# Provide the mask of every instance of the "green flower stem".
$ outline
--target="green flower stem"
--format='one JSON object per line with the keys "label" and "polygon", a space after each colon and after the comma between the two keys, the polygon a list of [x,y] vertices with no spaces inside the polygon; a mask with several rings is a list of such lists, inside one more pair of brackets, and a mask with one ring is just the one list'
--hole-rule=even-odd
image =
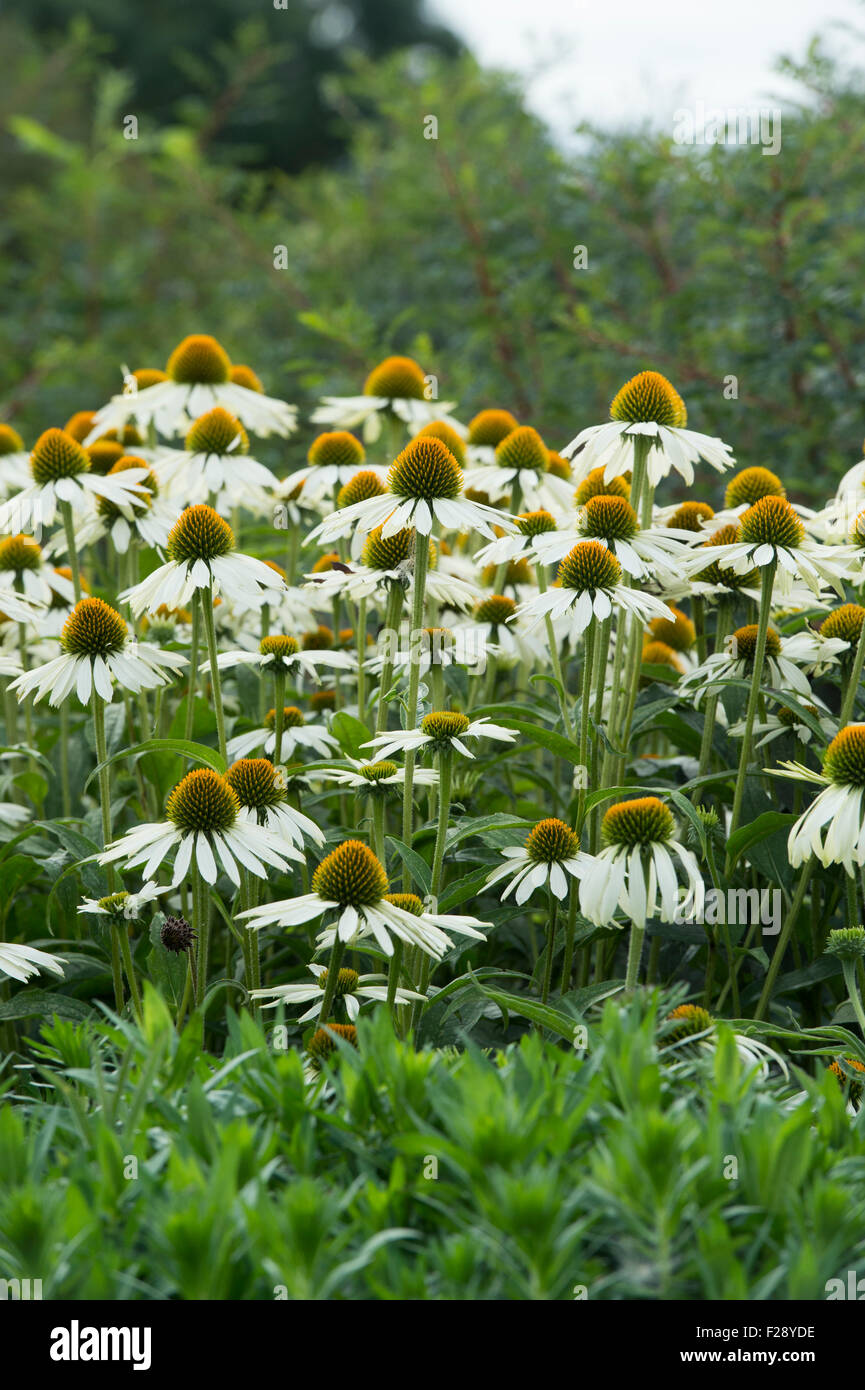
{"label": "green flower stem", "polygon": [[572,880],[570,891],[568,915],[566,926],[565,942],[560,990],[563,995],[569,990],[573,963],[576,922],[578,907],[578,885]]}
{"label": "green flower stem", "polygon": [[70,817],[72,813],[69,756],[69,715],[67,702],[63,702],[60,707],[60,768],[62,813],[64,818]]}
{"label": "green flower stem", "polygon": [[[741,1011],[737,975],[734,965],[733,952],[726,912],[726,899],[717,866],[714,849],[710,836],[707,836],[707,862],[712,883],[718,896],[717,900],[721,905],[721,925],[728,968],[728,979],[731,987],[734,1016],[741,1017]],[[712,981],[709,977],[709,964],[707,960],[707,975],[705,987],[705,1008],[711,1009],[711,1000],[710,996]]]}
{"label": "green flower stem", "polygon": [[772,593],[777,561],[773,562],[762,569],[761,584],[761,594],[757,637],[752,678],[745,718],[745,723],[736,782],[729,834],[733,835],[738,827],[741,813],[747,770],[751,759],[754,725],[759,697],[765,656]]}
{"label": "green flower stem", "polygon": [[[615,644],[613,666],[611,677],[610,705],[607,724],[607,735],[611,744],[615,745],[617,728],[620,717],[622,678],[626,646],[625,617],[623,610],[619,610],[616,616]],[[618,760],[612,752],[605,749],[601,771],[601,788],[613,784],[615,768]]]}
{"label": "green flower stem", "polygon": [[275,712],[273,765],[277,766],[281,764],[282,758],[282,746],[284,727],[285,690],[286,679],[284,671],[274,669],[274,706]]}
{"label": "green flower stem", "polygon": [[625,994],[632,994],[636,988],[638,983],[640,961],[645,933],[645,927],[639,927],[632,921],[627,962],[625,990]]}
{"label": "green flower stem", "polygon": [[138,987],[128,933],[126,920],[122,918],[116,923],[115,934],[119,939],[120,950],[132,1000],[133,1009],[136,1019],[140,1022],[143,1018],[141,999]]}
{"label": "green flower stem", "polygon": [[865,1012],[863,1008],[856,972],[856,964],[853,960],[842,958],[841,961],[844,980],[848,992],[849,1000],[854,1011],[864,1040],[865,1038]]}
{"label": "green flower stem", "polygon": [[450,813],[453,777],[453,750],[449,747],[440,753],[438,758],[439,778],[439,802],[437,830],[433,859],[431,879],[431,896],[436,903],[440,890],[446,839]]}
{"label": "green flower stem", "polygon": [[[702,734],[697,777],[705,775],[709,770],[717,707],[720,699],[720,690],[708,692],[706,697],[704,723]],[[732,614],[732,602],[728,599],[724,598],[719,601],[716,614],[715,653],[720,652],[729,633]],[[693,801],[696,807],[700,804],[703,794],[703,789],[699,787],[695,790]]]}
{"label": "green flower stem", "polygon": [[387,699],[393,679],[393,655],[404,598],[404,591],[398,583],[392,583],[390,589],[386,605],[384,629],[386,642],[386,655],[382,668],[378,692],[376,727],[376,734],[384,732],[388,721],[389,705]]}
{"label": "green flower stem", "polygon": [[[519,482],[515,479],[512,484],[512,490],[509,508],[509,512],[513,516],[519,515],[522,503],[522,492]],[[493,583],[493,593],[502,594],[510,562],[504,560],[497,568]]]}
{"label": "green flower stem", "polygon": [[542,1004],[548,1003],[551,986],[558,917],[558,900],[550,889],[549,896],[549,905],[545,965],[541,999]]}
{"label": "green flower stem", "polygon": [[860,682],[865,661],[865,623],[863,623],[856,649],[854,659],[844,693],[839,719],[839,728],[843,728],[851,722],[855,703],[855,698]]}
{"label": "green flower stem", "polygon": [[330,958],[327,969],[327,976],[322,1004],[319,1016],[321,1025],[325,1025],[329,1018],[338,982],[339,971],[345,950],[345,943],[335,936]]}
{"label": "green flower stem", "polygon": [[210,949],[210,900],[208,886],[196,867],[192,872],[193,912],[193,926],[197,933],[198,958],[195,1002],[197,1008],[202,1005],[206,989]]}
{"label": "green flower stem", "polygon": [[[424,600],[429,556],[428,538],[415,533],[414,580],[411,627],[409,638],[409,647],[411,654],[408,695],[406,711],[406,728],[412,730],[417,726],[418,697],[420,680],[420,652],[414,649],[415,636],[423,627]],[[411,847],[413,832],[413,784],[416,753],[414,749],[407,749],[405,755],[405,773],[403,807],[402,838],[405,845]],[[411,882],[410,872],[407,865],[403,867],[403,881],[404,891],[409,891]]]}
{"label": "green flower stem", "polygon": [[299,525],[290,521],[288,531],[288,540],[286,560],[286,573],[287,583],[291,585],[295,584],[299,541]]}
{"label": "green flower stem", "polygon": [[385,851],[385,797],[379,792],[374,792],[370,798],[371,802],[372,822],[372,849],[382,865],[386,868]]}
{"label": "green flower stem", "polygon": [[[112,841],[110,777],[105,729],[104,700],[94,691],[91,698],[91,706],[98,773],[103,847],[107,848]],[[116,1010],[119,1014],[123,1009],[124,995],[119,944],[117,930],[110,929],[112,973]],[[106,878],[109,895],[115,893],[117,880],[113,864],[106,865]]]}
{"label": "green flower stem", "polygon": [[[566,737],[573,741],[574,732],[568,707],[568,694],[551,617],[548,613],[545,617],[545,626],[550,657],[553,673],[558,684],[558,700]],[[535,568],[538,590],[542,595],[547,589],[547,579],[543,567],[539,564]]]}
{"label": "green flower stem", "polygon": [[696,638],[696,647],[698,660],[701,664],[705,661],[707,653],[707,644],[705,614],[705,599],[699,595],[694,595],[692,600]]}
{"label": "green flower stem", "polygon": [[358,716],[361,722],[365,722],[366,693],[366,673],[365,666],[367,622],[367,600],[364,596],[359,601],[357,610],[355,647],[358,661],[357,684]]}
{"label": "green flower stem", "polygon": [[188,742],[192,739],[194,724],[194,707],[196,698],[200,641],[201,607],[200,591],[196,590],[193,595],[191,604],[192,616],[189,675],[184,737]]}
{"label": "green flower stem", "polygon": [[391,1014],[395,1030],[398,1024],[398,1013],[395,1001],[401,970],[403,954],[403,943],[398,938],[394,943],[394,951],[388,966],[388,977],[386,1005]]}
{"label": "green flower stem", "polygon": [[63,521],[75,599],[76,604],[82,598],[82,588],[77,547],[76,543],[72,510],[71,504],[67,501],[60,501],[60,510]]}
{"label": "green flower stem", "polygon": [[213,594],[211,585],[202,601],[206,642],[208,654],[215,712],[216,716],[219,751],[227,763],[227,752],[224,715],[220,675],[217,660],[217,649],[213,608]]}
{"label": "green flower stem", "polygon": [[754,1020],[764,1020],[785,951],[803,903],[815,864],[813,855],[802,868],[792,903],[789,908],[769,966],[761,995],[754,1013]]}
{"label": "green flower stem", "polygon": [[581,784],[578,790],[578,803],[575,824],[576,834],[580,834],[583,826],[588,789],[589,774],[588,761],[589,739],[589,718],[592,695],[592,684],[595,642],[595,622],[593,618],[584,632],[584,639],[579,739],[579,754],[581,774]]}

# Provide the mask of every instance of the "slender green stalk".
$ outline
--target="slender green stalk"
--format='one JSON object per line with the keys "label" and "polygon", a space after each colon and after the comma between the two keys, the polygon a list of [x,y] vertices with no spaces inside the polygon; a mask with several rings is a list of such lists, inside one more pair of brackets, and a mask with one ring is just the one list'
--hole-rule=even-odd
{"label": "slender green stalk", "polygon": [[865,623],[863,623],[855,652],[854,659],[844,693],[839,719],[839,728],[843,728],[850,723],[854,710],[856,694],[860,684],[865,658]]}
{"label": "slender green stalk", "polygon": [[803,903],[815,864],[815,860],[812,856],[802,868],[794,896],[786,917],[772,956],[758,1004],[754,1013],[754,1020],[763,1020],[770,1001],[773,988],[792,932]]}
{"label": "slender green stalk", "polygon": [[[562,719],[566,736],[573,741],[573,727],[568,706],[568,694],[551,616],[548,613],[545,617],[545,624],[549,653],[554,676],[558,684],[557,692]],[[542,566],[538,564],[536,571],[538,590],[543,594],[547,589],[546,575]]]}
{"label": "slender green stalk", "polygon": [[[711,757],[717,707],[720,699],[720,690],[707,692],[697,778],[708,773]],[[714,652],[720,652],[728,635],[732,614],[732,602],[725,598],[720,600],[717,607]],[[695,806],[700,804],[703,794],[703,789],[699,787],[695,790],[693,801]]]}
{"label": "slender green stalk", "polygon": [[775,561],[762,568],[761,583],[761,594],[757,636],[751,684],[749,694],[732,810],[729,834],[733,835],[738,827],[741,812],[748,767],[751,759],[754,725],[760,693],[767,638],[771,601],[776,565]]}
{"label": "slender green stalk", "polygon": [[566,924],[566,929],[561,982],[561,994],[566,993],[570,987],[574,948],[576,921],[578,906],[578,888],[576,883],[572,882],[570,890],[568,916]]}
{"label": "slender green stalk", "polygon": [[558,900],[550,890],[545,966],[541,999],[543,1005],[548,1002],[551,986],[558,917]]}
{"label": "slender green stalk", "polygon": [[286,678],[284,672],[275,669],[274,676],[274,708],[275,712],[274,735],[274,749],[273,762],[275,766],[280,765],[282,760],[282,745],[284,729],[285,689]]}
{"label": "slender green stalk", "polygon": [[640,961],[645,933],[645,927],[640,927],[632,921],[627,962],[625,990],[625,994],[632,994],[636,988],[638,983]]}
{"label": "slender green stalk", "polygon": [[193,595],[191,603],[192,617],[189,675],[184,737],[189,742],[192,738],[194,723],[194,708],[197,688],[198,668],[198,661],[200,645],[201,604],[200,591],[196,591]]}
{"label": "slender green stalk", "polygon": [[[94,729],[94,738],[97,763],[103,845],[106,849],[112,840],[110,777],[105,729],[104,701],[94,690],[91,700],[91,706]],[[112,972],[116,1008],[118,1013],[122,1011],[124,1000],[118,933],[112,928],[110,932]],[[112,864],[106,865],[106,879],[110,896],[116,891],[116,875]]]}
{"label": "slender green stalk", "polygon": [[581,832],[584,820],[589,778],[588,756],[589,742],[589,721],[592,692],[593,664],[595,641],[595,620],[592,619],[584,633],[582,680],[579,739],[580,772],[581,772],[575,828],[578,836]]}
{"label": "slender green stalk", "polygon": [[116,924],[114,931],[119,939],[120,951],[130,991],[135,1016],[140,1022],[142,1018],[142,1006],[129,939],[126,920],[122,918]]}
{"label": "slender green stalk", "polygon": [[196,866],[192,872],[193,906],[193,926],[197,933],[198,958],[195,1003],[198,1008],[202,1005],[206,991],[210,950],[210,899],[208,887]]}
{"label": "slender green stalk", "polygon": [[213,594],[211,586],[202,600],[205,634],[208,653],[214,706],[216,716],[219,751],[227,763],[227,750],[224,714],[220,675],[217,658],[217,649],[213,608]]}
{"label": "slender green stalk", "polygon": [[852,960],[842,957],[841,962],[844,980],[848,992],[849,1000],[852,1006],[864,1040],[865,1038],[865,1015],[856,974],[856,963]]}
{"label": "slender green stalk", "polygon": [[377,703],[376,734],[384,732],[387,722],[389,705],[387,699],[392,684],[394,667],[393,656],[398,639],[398,629],[404,598],[403,590],[399,584],[393,583],[390,588],[386,606],[384,631],[386,643],[386,654],[382,667],[379,685]]}
{"label": "slender green stalk", "polygon": [[[424,602],[429,555],[428,537],[415,533],[414,578],[411,629],[409,639],[409,647],[411,654],[408,695],[406,713],[406,726],[410,731],[416,727],[420,678],[420,652],[414,649],[415,636],[423,627]],[[402,837],[404,844],[411,846],[413,834],[413,786],[415,759],[415,749],[407,749],[405,756],[405,772],[403,806]],[[412,879],[407,864],[403,870],[404,891],[408,891]]]}
{"label": "slender green stalk", "polygon": [[60,501],[60,510],[63,521],[73,585],[75,600],[76,604],[82,598],[82,589],[77,546],[75,537],[74,524],[71,504],[67,501]]}
{"label": "slender green stalk", "polygon": [[357,682],[358,716],[361,722],[365,722],[366,694],[366,671],[365,667],[366,653],[367,609],[367,601],[365,597],[359,600],[357,612],[356,627],[356,639],[355,644],[358,663]]}
{"label": "slender green stalk", "polygon": [[324,996],[319,1016],[321,1025],[326,1024],[329,1018],[338,982],[339,971],[345,950],[345,943],[335,936],[327,969]]}

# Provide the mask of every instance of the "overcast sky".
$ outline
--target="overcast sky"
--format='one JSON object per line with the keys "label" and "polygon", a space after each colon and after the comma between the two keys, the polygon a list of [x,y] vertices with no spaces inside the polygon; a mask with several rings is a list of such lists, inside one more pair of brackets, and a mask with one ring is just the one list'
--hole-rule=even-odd
{"label": "overcast sky", "polygon": [[847,21],[865,32],[865,7],[856,0],[722,0],[700,7],[686,0],[480,0],[429,0],[429,7],[465,38],[483,64],[514,69],[528,77],[528,103],[564,136],[579,119],[606,125],[628,123],[646,116],[663,125],[671,124],[673,110],[702,101],[708,107],[746,107],[766,103],[768,93],[785,95],[793,89],[771,71],[774,59],[783,52],[799,59],[815,31],[828,32],[831,21]]}

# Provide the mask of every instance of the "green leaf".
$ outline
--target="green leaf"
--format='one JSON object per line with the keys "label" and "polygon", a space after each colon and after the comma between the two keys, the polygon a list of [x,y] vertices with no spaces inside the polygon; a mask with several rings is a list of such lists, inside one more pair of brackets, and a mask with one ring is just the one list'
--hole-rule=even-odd
{"label": "green leaf", "polygon": [[339,743],[342,750],[351,757],[361,759],[368,755],[372,755],[372,750],[363,750],[363,746],[372,738],[372,734],[368,727],[358,719],[344,711],[339,711],[334,715],[331,725],[331,731]]}
{"label": "green leaf", "polygon": [[0,1004],[0,1020],[5,1021],[19,1020],[34,1017],[58,1017],[79,1021],[92,1017],[94,1011],[81,1001],[73,997],[39,989],[25,989],[14,995],[11,999]]}
{"label": "green leaf", "polygon": [[431,889],[431,869],[416,851],[406,845],[402,840],[387,836],[386,844],[395,850],[408,869],[416,885],[422,889],[422,896],[428,896]]}
{"label": "green leaf", "polygon": [[798,818],[795,814],[772,811],[766,811],[750,824],[739,827],[730,838],[727,845],[727,851],[732,867],[741,855],[751,847],[779,830],[788,826]]}
{"label": "green leaf", "polygon": [[171,753],[183,758],[203,764],[222,774],[226,771],[227,763],[218,750],[209,746],[183,739],[151,739],[122,750],[110,757],[103,763],[98,765],[87,780],[85,788],[96,778],[99,772],[120,760],[155,753]]}

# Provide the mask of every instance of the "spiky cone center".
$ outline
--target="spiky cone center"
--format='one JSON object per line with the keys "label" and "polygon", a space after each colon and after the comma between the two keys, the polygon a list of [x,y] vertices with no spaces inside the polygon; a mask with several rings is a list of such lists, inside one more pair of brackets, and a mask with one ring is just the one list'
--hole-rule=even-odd
{"label": "spiky cone center", "polygon": [[192,928],[190,924],[183,916],[167,916],[161,929],[160,934],[162,945],[168,950],[176,954],[191,950],[197,934]]}
{"label": "spiky cone center", "polygon": [[[786,728],[791,729],[799,727],[803,722],[801,715],[795,710],[787,706],[781,706],[778,708],[777,715],[779,722]],[[816,718],[819,718],[819,710],[814,704],[807,704],[803,707]]]}
{"label": "spiky cone center", "polygon": [[379,363],[370,373],[366,380],[362,394],[388,399],[425,399],[426,379],[420,366],[411,358],[399,356],[391,356]]}
{"label": "spiky cone center", "polygon": [[324,650],[331,650],[335,644],[335,638],[332,629],[324,625],[319,625],[318,627],[303,634],[301,639],[303,651]]}
{"label": "spiky cone center", "polygon": [[124,446],[116,439],[103,438],[95,441],[87,447],[85,451],[89,460],[91,472],[100,476],[106,476],[118,461],[122,459],[125,453]]}
{"label": "spiky cone center", "polygon": [[318,435],[310,446],[307,456],[309,464],[319,467],[349,467],[360,468],[365,458],[365,451],[361,442],[349,431],[330,431]]}
{"label": "spiky cone center", "polygon": [[547,470],[549,473],[565,481],[570,481],[572,476],[570,463],[561,455],[555,451],[548,451]]}
{"label": "spiky cone center", "polygon": [[50,428],[39,437],[31,454],[30,461],[31,476],[36,484],[43,486],[64,478],[70,478],[90,471],[90,460],[78,441],[60,429]]}
{"label": "spiky cone center", "polygon": [[642,663],[650,665],[666,665],[681,675],[684,671],[684,667],[675,650],[668,644],[659,640],[645,642],[642,651]]}
{"label": "spiky cone center", "polygon": [[591,498],[598,496],[612,496],[629,499],[630,495],[630,485],[625,477],[617,476],[604,481],[604,467],[599,467],[592,470],[579,485],[575,494],[575,506],[580,507],[585,506]]}
{"label": "spiky cone center", "polygon": [[387,874],[377,857],[369,847],[357,840],[347,840],[330,853],[318,866],[312,878],[312,890],[323,899],[337,903],[342,908],[371,906],[383,899],[388,887]]}
{"label": "spiky cone center", "polygon": [[132,375],[136,382],[139,391],[143,391],[170,379],[167,372],[161,370],[156,368],[140,368],[133,371]]}
{"label": "spiky cone center", "polygon": [[697,534],[703,532],[704,528],[702,523],[711,520],[715,514],[714,510],[709,504],[693,500],[689,500],[682,503],[669,520],[669,526],[676,529],[688,531]]}
{"label": "spiky cone center", "polygon": [[241,803],[227,778],[208,768],[196,768],[191,771],[175,787],[169,795],[166,805],[166,817],[178,828],[185,832],[222,832],[228,830],[235,824]]}
{"label": "spiky cone center", "polygon": [[[361,563],[370,569],[387,572],[397,569],[413,556],[415,544],[415,532],[413,528],[405,528],[385,538],[382,534],[383,525],[375,528],[369,533],[361,553]],[[435,554],[433,545],[430,541],[430,558],[433,559]]]}
{"label": "spiky cone center", "polygon": [[844,640],[851,644],[857,643],[861,634],[863,619],[865,619],[865,608],[855,603],[848,603],[840,606],[829,614],[824,620],[820,628],[821,634],[829,638]]}
{"label": "spiky cone center", "polygon": [[474,611],[475,620],[480,623],[488,623],[495,627],[506,624],[516,615],[516,604],[513,599],[503,595],[495,594],[477,604]]}
{"label": "spiky cone center", "polygon": [[[145,460],[130,454],[120,458],[109,470],[108,476],[116,476],[132,470],[145,470],[146,476],[138,482],[146,491],[137,493],[132,497],[129,504],[134,512],[142,514],[152,506],[153,499],[158,496],[159,490],[158,481]],[[98,514],[108,521],[122,515],[121,508],[109,498],[101,496],[96,499],[96,507]]]}
{"label": "spiky cone center", "polygon": [[552,514],[544,509],[540,509],[535,511],[523,513],[516,518],[516,524],[518,529],[523,536],[533,539],[539,535],[548,533],[556,530],[556,522]]}
{"label": "spiky cone center", "polygon": [[[528,560],[523,557],[506,562],[503,581],[503,585],[519,586],[531,583],[532,573]],[[482,574],[483,585],[492,585],[495,581],[499,568],[496,564],[483,567]]]}
{"label": "spiky cone center", "polygon": [[[749,624],[736,629],[730,639],[730,650],[736,660],[740,660],[752,665],[755,657],[759,630],[757,624]],[[765,652],[768,657],[778,658],[781,651],[781,644],[779,635],[774,629],[768,628],[766,635],[766,643]]]}
{"label": "spiky cone center", "polygon": [[40,546],[32,536],[17,534],[0,541],[0,571],[12,571],[18,574],[28,571],[37,571],[42,563],[42,554]]}
{"label": "spiky cone center", "polygon": [[316,560],[312,567],[311,573],[316,574],[320,574],[332,572],[335,564],[342,563],[338,552],[334,551],[325,553]]}
{"label": "spiky cone center", "polygon": [[646,423],[650,422],[669,427],[684,427],[687,422],[687,412],[684,402],[667,378],[655,371],[645,371],[633,377],[620,388],[610,405],[610,416],[614,420],[632,423]]}
{"label": "spiky cone center", "polygon": [[470,724],[468,717],[460,712],[454,711],[431,711],[422,718],[420,726],[422,732],[432,740],[433,751],[440,751],[448,749],[453,738],[458,738],[465,734]]}
{"label": "spiky cone center", "polygon": [[558,581],[562,587],[580,592],[612,589],[620,582],[622,573],[621,565],[609,549],[599,541],[592,540],[576,545],[561,562],[558,571]]}
{"label": "spiky cone center", "polygon": [[[757,580],[756,571],[750,571],[744,574],[738,574],[731,568],[722,568],[718,561],[714,560],[696,576],[698,581],[718,587],[724,587],[734,591],[753,586]],[[739,527],[731,524],[723,527],[701,543],[702,548],[709,548],[734,544],[740,539]]]}
{"label": "spiky cone center", "polygon": [[855,961],[862,959],[865,954],[865,929],[861,926],[830,930],[825,948],[825,952],[837,956],[840,960]]}
{"label": "spiky cone center", "polygon": [[209,335],[191,335],[184,338],[171,354],[166,365],[166,374],[174,382],[180,384],[221,384],[229,381],[231,363],[228,355],[216,339]]}
{"label": "spiky cone center", "polygon": [[190,611],[185,609],[172,609],[165,605],[161,605],[154,613],[141,618],[141,629],[152,640],[158,644],[162,644],[175,640],[177,636],[177,627],[181,624],[189,625],[192,621],[192,615]]}
{"label": "spiky cone center", "polygon": [[275,658],[274,665],[279,666],[286,666],[290,661],[300,650],[299,642],[292,636],[281,634],[270,634],[261,640],[259,647],[259,653],[263,656],[271,656]]}
{"label": "spiky cone center", "polygon": [[804,535],[804,528],[793,508],[784,498],[772,495],[763,497],[742,515],[739,527],[740,540],[751,545],[768,544],[787,548],[801,545]]}
{"label": "spiky cone center", "polygon": [[518,421],[510,411],[499,409],[486,409],[475,415],[468,425],[468,441],[471,445],[495,448],[506,436],[518,428]]}
{"label": "spiky cone center", "polygon": [[454,456],[442,441],[433,437],[419,437],[409,443],[393,462],[388,475],[388,488],[391,493],[407,500],[456,499],[462,491],[463,477],[462,472]]}
{"label": "spiky cone center", "polygon": [[362,501],[385,494],[385,489],[377,474],[369,470],[363,470],[354,475],[338,492],[336,501],[337,507],[341,509]]}
{"label": "spiky cone center", "polygon": [[680,652],[689,651],[696,641],[696,628],[690,617],[674,604],[667,604],[675,616],[674,622],[661,616],[650,621],[649,630],[653,638]]}
{"label": "spiky cone center", "polygon": [[641,528],[635,511],[627,499],[605,495],[597,495],[589,500],[577,517],[578,528],[583,535],[611,540],[629,541],[637,535]]}
{"label": "spiky cone center", "polygon": [[332,1056],[336,1050],[335,1038],[340,1038],[356,1048],[358,1047],[357,1030],[354,1025],[330,1024],[317,1029],[310,1038],[307,1044],[307,1051],[314,1061],[318,1063]]}
{"label": "spiky cone center", "polygon": [[104,657],[119,652],[125,644],[128,634],[127,624],[118,612],[100,598],[86,597],[80,600],[72,610],[63,627],[59,641],[66,655],[80,657]]}
{"label": "spiky cone center", "polygon": [[24,451],[24,443],[20,434],[6,423],[0,425],[0,457],[11,454],[19,453]]}
{"label": "spiky cone center", "polygon": [[238,418],[222,407],[218,405],[195,420],[185,436],[185,448],[189,453],[222,456],[230,454],[247,454],[249,447],[249,440],[246,431]]}
{"label": "spiky cone center", "polygon": [[[844,1093],[857,1110],[861,1102],[863,1090],[863,1084],[849,1075],[838,1061],[833,1061],[827,1069],[836,1078]],[[865,1072],[865,1064],[853,1057],[845,1057],[844,1062],[846,1066],[858,1072]]]}
{"label": "spiky cone center", "polygon": [[366,765],[360,769],[361,776],[374,787],[389,778],[396,776],[399,770],[397,764],[390,761],[385,760]]}
{"label": "spiky cone center", "polygon": [[[359,980],[358,972],[350,968],[343,967],[338,970],[334,994],[334,998],[342,998],[347,995],[356,993]],[[325,991],[330,972],[326,968],[318,977],[318,983],[322,991]]]}
{"label": "spiky cone center", "polygon": [[727,484],[725,491],[725,507],[734,508],[743,505],[752,506],[764,497],[773,496],[786,499],[786,491],[779,477],[769,469],[760,466],[746,468],[733,475]]}
{"label": "spiky cone center", "polygon": [[854,724],[843,728],[830,742],[824,758],[823,773],[835,784],[857,787],[865,787],[865,724]]}
{"label": "spiky cone center", "polygon": [[[69,607],[68,601],[59,594],[56,590],[52,590],[50,604],[50,608],[54,610],[59,609],[65,609]],[[54,572],[72,583],[73,579],[71,567],[67,566],[55,567]],[[81,587],[84,594],[89,594],[90,590],[90,586],[85,577],[81,574],[80,579]]]}
{"label": "spiky cone center", "polygon": [[265,758],[239,759],[229,767],[225,775],[227,781],[235,793],[241,806],[249,809],[264,810],[282,803],[287,798],[283,779],[279,777],[271,761]]}
{"label": "spiky cone center", "polygon": [[547,471],[549,452],[537,431],[529,426],[519,426],[502,440],[496,447],[495,456],[497,465],[504,469],[528,470],[540,475]]}
{"label": "spiky cone center", "polygon": [[423,427],[416,437],[432,437],[437,438],[446,446],[456,459],[460,467],[464,467],[466,462],[466,449],[463,440],[454,428],[445,421],[436,420]]}
{"label": "spiky cone center", "polygon": [[545,864],[560,863],[574,856],[579,849],[579,839],[575,832],[559,818],[546,818],[537,823],[530,832],[525,842],[525,848],[529,859],[535,864]]}
{"label": "spiky cone center", "polygon": [[231,383],[260,394],[264,394],[264,386],[256,372],[246,364],[235,364],[230,367],[229,374],[229,379]]}
{"label": "spiky cone center", "polygon": [[[283,729],[303,727],[307,721],[300,709],[294,706],[288,706],[283,709]],[[270,730],[274,730],[276,722],[276,710],[272,708],[267,713],[265,717],[265,725]]]}
{"label": "spiky cone center", "polygon": [[618,803],[607,809],[602,822],[602,838],[605,845],[631,847],[666,842],[672,837],[674,829],[674,818],[668,807],[658,798],[651,796]]}
{"label": "spiky cone center", "polygon": [[386,894],[384,900],[401,910],[417,917],[422,917],[424,910],[424,905],[422,901],[417,895],[409,893],[397,893],[395,894]]}
{"label": "spiky cone center", "polygon": [[712,1028],[714,1020],[709,1012],[704,1008],[697,1005],[685,1004],[679,1006],[667,1015],[667,1022],[675,1022],[676,1026],[663,1038],[663,1044],[668,1045],[681,1041],[689,1037],[701,1034]]}
{"label": "spiky cone center", "polygon": [[183,511],[169,534],[166,549],[169,559],[178,563],[192,563],[199,560],[208,561],[228,555],[234,548],[234,536],[230,526],[213,508],[205,504],[196,504]]}
{"label": "spiky cone center", "polygon": [[336,693],[334,689],[313,691],[309,698],[309,702],[312,709],[315,713],[334,710],[336,706]]}
{"label": "spiky cone center", "polygon": [[97,905],[103,912],[110,916],[118,918],[123,916],[125,905],[128,900],[130,895],[128,891],[119,891],[99,899]]}

